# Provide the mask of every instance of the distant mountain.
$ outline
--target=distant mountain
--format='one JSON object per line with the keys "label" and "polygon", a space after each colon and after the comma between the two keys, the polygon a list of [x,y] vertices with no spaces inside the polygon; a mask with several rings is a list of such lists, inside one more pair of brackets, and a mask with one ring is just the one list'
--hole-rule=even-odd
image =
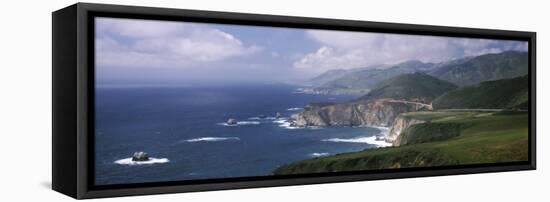
{"label": "distant mountain", "polygon": [[476,85],[463,87],[446,93],[433,101],[433,105],[434,109],[499,109],[512,108],[527,109],[528,103],[528,75],[523,76],[510,79],[504,79],[492,81],[486,81]]}
{"label": "distant mountain", "polygon": [[431,68],[435,64],[429,63],[423,63],[419,61],[415,60],[401,63],[396,65],[386,66],[386,68],[373,68],[354,70],[348,72],[344,74],[340,75],[334,79],[326,82],[318,87],[324,88],[364,89],[370,89],[376,86],[379,82],[401,74],[410,73],[420,71],[424,71]]}
{"label": "distant mountain", "polygon": [[319,86],[323,85],[323,84],[328,82],[339,78],[344,76],[348,73],[352,71],[348,70],[342,69],[336,69],[334,70],[329,70],[313,78],[309,81],[312,85]]}
{"label": "distant mountain", "polygon": [[492,54],[487,54],[471,58],[466,58],[437,64],[432,70],[428,71],[428,74],[461,86],[473,85],[485,81],[494,80],[517,77],[527,74],[528,70],[528,56],[526,52],[508,51],[502,53]]}
{"label": "distant mountain", "polygon": [[426,71],[434,68],[436,64],[437,63],[425,63],[418,60],[410,60],[403,62],[393,66],[394,67],[399,67],[404,68],[413,69],[417,71]]}
{"label": "distant mountain", "polygon": [[382,69],[386,68],[390,65],[382,64],[375,64],[377,65],[372,65],[365,67],[356,68],[348,69],[337,69],[329,70],[309,80],[309,83],[315,86],[316,86],[320,87],[325,85],[324,84],[337,79],[351,75],[353,75],[355,72],[366,71],[364,70]]}
{"label": "distant mountain", "polygon": [[359,98],[359,100],[369,100],[387,98],[425,103],[430,104],[432,100],[446,92],[456,89],[456,85],[446,81],[444,81],[424,73],[414,72],[416,73],[403,74],[381,82],[366,95]]}
{"label": "distant mountain", "polygon": [[307,88],[305,92],[313,92],[319,94],[359,94],[370,91],[383,81],[399,75],[417,72],[422,72],[438,78],[455,84],[461,86],[473,85],[485,81],[495,80],[518,77],[527,74],[528,70],[528,56],[527,52],[509,51],[499,53],[489,54],[473,57],[469,57],[437,63],[426,63],[416,60],[412,60],[394,65],[378,65],[361,68],[349,69],[330,70],[310,80],[311,88]]}

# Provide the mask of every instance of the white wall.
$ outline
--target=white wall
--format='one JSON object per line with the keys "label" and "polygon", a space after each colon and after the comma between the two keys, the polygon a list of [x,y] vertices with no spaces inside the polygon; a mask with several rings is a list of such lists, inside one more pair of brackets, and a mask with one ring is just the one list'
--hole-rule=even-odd
{"label": "white wall", "polygon": [[[549,199],[550,164],[547,134],[550,130],[546,124],[550,124],[545,115],[549,113],[550,93],[545,88],[550,87],[550,80],[544,77],[550,76],[548,59],[550,42],[549,10],[544,1],[536,0],[509,1],[501,0],[496,1],[462,0],[458,1],[422,0],[409,1],[405,0],[363,1],[330,0],[320,1],[276,0],[245,0],[217,1],[211,0],[127,1],[90,1],[101,3],[115,3],[136,5],[271,14],[348,19],[438,25],[534,31],[538,33],[538,139],[538,170],[534,171],[392,180],[271,188],[135,197],[107,199],[111,201],[270,201],[342,201],[347,199],[355,201],[409,200],[417,201],[519,201]],[[57,0],[53,1],[2,1],[0,16],[0,201],[8,201],[33,199],[51,201],[62,201],[70,199],[49,189],[51,178],[51,27],[51,12],[75,2]]]}

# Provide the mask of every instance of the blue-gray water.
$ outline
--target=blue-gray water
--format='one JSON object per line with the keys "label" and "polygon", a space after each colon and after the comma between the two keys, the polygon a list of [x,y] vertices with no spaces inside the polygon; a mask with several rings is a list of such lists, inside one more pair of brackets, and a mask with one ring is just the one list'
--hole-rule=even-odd
{"label": "blue-gray water", "polygon": [[[270,175],[273,170],[284,164],[321,155],[327,155],[376,147],[366,143],[329,141],[325,140],[351,140],[355,138],[373,136],[379,134],[380,130],[368,127],[358,128],[291,129],[281,126],[282,120],[273,120],[274,113],[279,112],[285,117],[298,112],[287,109],[301,107],[312,102],[338,102],[356,98],[349,96],[312,95],[293,93],[295,87],[279,85],[206,87],[198,88],[187,87],[129,88],[97,88],[96,93],[96,130],[95,134],[96,146],[96,185],[155,182]],[[129,158],[135,151],[145,151],[160,162],[153,164],[131,165],[131,161],[118,160]],[[226,126],[222,124],[229,118],[235,118],[240,121],[238,126]],[[267,115],[267,119],[254,119],[260,114]]]}

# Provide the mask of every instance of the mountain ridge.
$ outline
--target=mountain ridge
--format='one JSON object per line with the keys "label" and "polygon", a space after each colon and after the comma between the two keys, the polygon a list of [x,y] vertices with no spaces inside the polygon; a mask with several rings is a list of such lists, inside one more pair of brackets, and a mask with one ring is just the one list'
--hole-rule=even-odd
{"label": "mountain ridge", "polygon": [[473,85],[485,81],[496,80],[516,77],[524,75],[528,73],[528,56],[526,52],[512,51],[504,51],[506,52],[486,54],[446,65],[434,69],[427,72],[429,74],[436,77],[456,84],[460,86],[464,86]]}
{"label": "mountain ridge", "polygon": [[389,98],[399,100],[403,100],[428,104],[437,97],[448,91],[454,90],[457,86],[424,73],[416,72],[414,73],[402,74],[380,82],[376,87],[367,94],[359,98],[358,100],[367,100],[385,98]]}
{"label": "mountain ridge", "polygon": [[467,57],[435,63],[425,63],[418,60],[410,60],[400,63],[392,65],[375,65],[361,68],[329,70],[310,80],[310,84],[314,85],[309,90],[313,92],[328,93],[333,91],[344,90],[355,92],[363,92],[371,90],[380,82],[389,78],[403,74],[418,72],[422,72],[435,77],[455,84],[461,86],[473,85],[485,81],[517,77],[527,74],[528,60],[527,52],[513,51],[506,51],[499,53],[493,53],[481,55],[473,57]]}
{"label": "mountain ridge", "polygon": [[529,79],[527,74],[519,77],[482,82],[475,85],[462,87],[444,94],[433,101],[433,107],[436,109],[505,109],[509,108],[526,109],[528,100],[528,85]]}

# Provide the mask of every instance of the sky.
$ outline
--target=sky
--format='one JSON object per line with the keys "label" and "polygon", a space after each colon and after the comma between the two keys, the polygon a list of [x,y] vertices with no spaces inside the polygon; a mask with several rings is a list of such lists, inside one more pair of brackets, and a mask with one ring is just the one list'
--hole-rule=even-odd
{"label": "sky", "polygon": [[378,64],[394,64],[410,60],[419,60],[423,62],[439,62],[491,53],[497,53],[510,50],[527,51],[527,42],[515,41],[412,35],[321,30],[235,25],[112,18],[99,17],[95,19],[96,32],[95,45],[96,82],[100,84],[135,84],[139,85],[156,84],[186,84],[247,82],[300,82],[332,69],[346,69],[371,66]]}

